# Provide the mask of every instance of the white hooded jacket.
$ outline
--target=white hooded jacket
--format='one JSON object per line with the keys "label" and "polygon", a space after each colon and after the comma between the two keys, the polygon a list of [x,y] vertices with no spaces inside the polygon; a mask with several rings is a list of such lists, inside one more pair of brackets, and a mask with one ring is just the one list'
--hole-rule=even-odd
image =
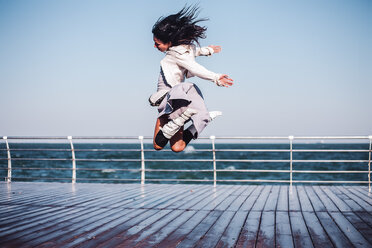
{"label": "white hooded jacket", "polygon": [[167,84],[172,87],[180,83],[185,81],[185,77],[188,78],[195,76],[207,80],[214,82],[219,85],[218,81],[220,74],[215,73],[206,69],[206,68],[199,64],[195,61],[195,57],[200,55],[207,56],[211,56],[214,52],[211,47],[197,47],[193,45],[180,45],[178,46],[170,47],[166,53],[166,55],[160,62],[162,71],[164,75]]}
{"label": "white hooded jacket", "polygon": [[219,79],[221,75],[208,70],[204,67],[195,61],[195,57],[200,55],[205,56],[211,56],[214,52],[211,47],[197,47],[194,45],[180,45],[176,46],[170,47],[166,53],[166,56],[160,61],[161,67],[161,71],[159,77],[158,83],[157,92],[152,95],[149,100],[152,106],[157,106],[162,99],[169,90],[176,85],[180,83],[185,81],[185,78],[189,78],[195,76],[199,77],[199,78],[211,81],[215,83],[219,86],[221,86]]}

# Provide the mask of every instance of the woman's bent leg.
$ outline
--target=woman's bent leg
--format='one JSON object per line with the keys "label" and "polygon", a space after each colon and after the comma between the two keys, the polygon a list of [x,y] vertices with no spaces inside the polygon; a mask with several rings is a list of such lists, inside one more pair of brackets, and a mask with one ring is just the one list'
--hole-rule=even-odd
{"label": "woman's bent leg", "polygon": [[[157,144],[156,139],[157,136],[160,130],[160,127],[162,127],[168,122],[168,118],[167,116],[163,116],[159,118],[158,118],[156,122],[154,133],[153,142],[154,149],[159,150],[163,149],[166,144],[166,142],[164,145],[160,144]],[[160,141],[159,143],[161,143]]]}
{"label": "woman's bent leg", "polygon": [[184,150],[186,146],[187,145],[183,139],[183,128],[184,130],[183,125],[178,132],[170,139],[170,145],[173,152],[180,152]]}

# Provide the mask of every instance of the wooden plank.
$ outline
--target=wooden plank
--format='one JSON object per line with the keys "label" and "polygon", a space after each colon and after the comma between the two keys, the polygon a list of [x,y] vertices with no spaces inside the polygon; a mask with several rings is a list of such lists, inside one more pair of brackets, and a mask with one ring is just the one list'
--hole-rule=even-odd
{"label": "wooden plank", "polygon": [[43,243],[56,239],[58,237],[63,235],[68,232],[68,228],[74,223],[78,223],[87,219],[93,218],[97,215],[103,214],[107,210],[103,209],[94,209],[93,211],[85,212],[82,214],[77,215],[67,220],[60,221],[54,222],[49,225],[35,231],[27,235],[23,235],[21,238],[27,240],[27,245],[34,247],[38,246]]}
{"label": "wooden plank", "polygon": [[362,193],[363,194],[371,194],[371,192],[369,192],[369,190],[368,186],[355,186],[355,189]]}
{"label": "wooden plank", "polygon": [[[135,226],[139,223],[143,221],[145,221],[149,219],[152,220],[151,218],[155,216],[155,218],[156,218],[158,214],[162,216],[170,212],[170,210],[154,210],[150,209],[137,215],[132,218],[129,219],[124,222],[122,222],[118,225],[113,226],[112,228],[102,233],[98,233],[95,237],[93,241],[94,242],[88,242],[91,240],[87,240],[86,242],[80,244],[79,247],[83,246],[87,248],[91,247],[92,248],[99,247],[109,241],[116,236],[120,235],[125,232],[129,229]],[[106,247],[111,247],[109,246],[103,246]]]}
{"label": "wooden plank", "polygon": [[[244,187],[240,187],[240,188],[236,190],[233,194],[228,195],[215,209],[215,210],[219,210],[224,211],[230,207],[235,201],[236,204],[238,200],[237,200],[240,194],[241,192],[242,194],[242,190],[240,190]],[[244,200],[246,196],[244,196],[243,198]],[[243,202],[240,202],[240,206],[241,204]]]}
{"label": "wooden plank", "polygon": [[346,237],[333,220],[330,215],[326,212],[316,212],[316,216],[317,215],[320,222],[324,228],[332,242],[336,247],[343,247],[348,248],[352,247],[352,245],[350,241]]}
{"label": "wooden plank", "polygon": [[[210,215],[214,214],[212,213],[213,212],[201,210],[203,211],[198,211],[188,220],[180,226],[173,232],[160,242],[157,246],[158,247],[175,247],[197,226],[203,221],[204,221],[207,216],[210,218],[217,218],[219,215],[211,217]],[[206,220],[206,222],[210,221],[211,220]]]}
{"label": "wooden plank", "polygon": [[[354,227],[358,230],[369,243],[372,244],[372,227],[370,226],[364,221],[359,216],[352,212],[344,212],[343,214],[347,219],[350,223],[352,223]],[[372,222],[371,223],[372,225]]]}
{"label": "wooden plank", "polygon": [[299,199],[297,193],[297,188],[296,186],[292,186],[292,190],[290,186],[289,189],[288,199],[289,205],[289,211],[301,211],[301,209]]}
{"label": "wooden plank", "polygon": [[257,211],[250,211],[243,227],[240,234],[237,242],[236,245],[237,248],[246,247],[255,247],[257,235],[259,229],[261,216],[261,212]]}
{"label": "wooden plank", "polygon": [[268,197],[264,207],[264,211],[274,211],[276,210],[279,194],[280,186],[276,185],[274,185],[271,189]]}
{"label": "wooden plank", "polygon": [[326,195],[328,196],[341,212],[343,212],[352,211],[350,207],[341,199],[335,194],[332,191],[333,187],[327,186],[329,187],[322,186],[321,188]]}
{"label": "wooden plank", "polygon": [[98,198],[94,200],[90,201],[88,205],[84,204],[79,204],[76,206],[80,206],[101,207],[122,207],[126,204],[134,201],[137,199],[141,199],[147,194],[155,194],[161,190],[162,189],[155,188],[155,187],[151,190],[146,190],[142,188],[132,189],[130,191],[120,192],[114,192],[110,195],[109,200],[103,200],[102,198]]}
{"label": "wooden plank", "polygon": [[337,189],[339,189],[349,197],[353,200],[366,211],[368,212],[372,212],[372,206],[359,197],[354,194],[348,190],[343,186],[342,186]]}
{"label": "wooden plank", "polygon": [[[237,196],[235,195],[231,195],[236,191],[236,187],[226,187],[226,191],[225,191],[221,194],[219,196],[212,198],[214,199],[202,208],[205,210],[219,210],[216,208],[226,209],[231,203],[231,199]],[[232,196],[232,198],[228,198],[231,196]],[[224,200],[228,199],[227,200],[227,201]]]}
{"label": "wooden plank", "polygon": [[278,199],[277,207],[277,211],[287,211],[289,210],[288,205],[288,186],[284,185],[281,185],[280,188]]}
{"label": "wooden plank", "polygon": [[118,197],[117,201],[112,203],[106,207],[114,208],[118,208],[118,207],[122,208],[126,207],[129,203],[133,203],[134,201],[138,201],[138,199],[142,199],[148,197],[148,196],[157,194],[157,193],[162,191],[162,189],[157,187],[155,187],[150,190],[146,188],[140,187],[142,188],[138,188],[133,192],[127,192],[126,191],[124,195],[119,194]]}
{"label": "wooden plank", "polygon": [[342,213],[338,212],[329,212],[332,217],[344,234],[351,242],[353,244],[357,247],[372,247],[372,246],[348,220],[344,217]]}
{"label": "wooden plank", "polygon": [[225,198],[227,196],[231,193],[233,189],[230,187],[217,187],[215,192],[213,192],[213,194],[208,196],[208,197],[191,208],[191,209],[198,210],[202,210],[200,209],[207,210],[212,210],[220,204]]}
{"label": "wooden plank", "polygon": [[[160,242],[164,240],[168,237],[175,231],[180,228],[180,226],[190,219],[192,216],[196,214],[196,211],[189,210],[191,211],[183,211],[181,215],[173,220],[169,223],[156,232],[155,234],[147,237],[138,242],[135,247],[153,247],[157,246]],[[163,246],[158,246],[161,247]]]}
{"label": "wooden plank", "polygon": [[[239,235],[246,219],[248,215],[248,211],[238,211],[234,216],[229,225],[221,237],[216,246],[216,248],[220,248],[224,247],[225,248],[234,247],[239,237]],[[245,197],[247,197],[246,194]]]}
{"label": "wooden plank", "polygon": [[195,227],[182,241],[178,243],[176,247],[191,247],[195,245],[206,233],[209,230],[222,214],[222,211],[211,211],[206,218]]}
{"label": "wooden plank", "polygon": [[56,211],[56,208],[46,207],[28,206],[28,209],[20,208],[24,211],[20,213],[17,212],[16,214],[9,213],[8,217],[5,217],[1,218],[0,223],[0,233],[4,230],[3,228],[8,229],[6,228],[10,225],[18,224],[21,220],[22,221],[29,219],[34,219],[39,216],[42,216],[47,213],[50,212]]}
{"label": "wooden plank", "polygon": [[317,195],[314,191],[312,187],[313,186],[307,186],[306,185],[305,190],[310,201],[312,205],[312,206],[316,212],[326,211],[326,209],[324,205],[321,201]]}
{"label": "wooden plank", "polygon": [[64,245],[66,247],[73,247],[84,246],[90,242],[93,243],[96,241],[96,237],[105,235],[106,233],[110,233],[115,232],[114,236],[121,231],[119,229],[122,224],[131,219],[135,217],[149,211],[145,209],[124,209],[123,211],[114,216],[114,218],[110,221],[102,224],[98,227],[88,231],[88,232],[83,234],[78,237],[76,237],[72,240]]}
{"label": "wooden plank", "polygon": [[271,212],[263,212],[262,214],[260,226],[257,238],[256,246],[259,247],[274,247],[275,245],[275,212],[269,211]]}
{"label": "wooden plank", "polygon": [[[113,224],[120,224],[120,221],[123,221],[139,214],[139,212],[143,212],[147,210],[132,209],[128,210],[118,209],[112,209],[115,211],[110,212],[108,216],[104,216],[104,218],[97,219],[96,221],[91,222],[91,224],[83,225],[79,226],[78,224],[74,224],[71,229],[76,228],[71,235],[65,235],[62,237],[58,237],[58,239],[54,241],[57,247],[74,246],[74,244],[78,244],[83,242],[87,240],[93,240],[97,234],[102,233],[109,229],[114,228]],[[121,219],[123,215],[125,215],[125,220]]]}
{"label": "wooden plank", "polygon": [[24,235],[28,233],[33,231],[33,228],[39,228],[45,225],[46,225],[52,221],[54,221],[65,218],[65,217],[75,213],[79,211],[79,209],[71,209],[55,208],[55,212],[50,212],[44,215],[41,215],[40,218],[27,220],[21,220],[15,224],[1,230],[1,234],[2,240],[5,240],[7,236],[9,240],[17,237],[20,235]]}
{"label": "wooden plank", "polygon": [[193,198],[192,199],[188,198],[187,197],[186,202],[182,202],[174,203],[170,206],[169,205],[168,209],[179,209],[190,210],[190,208],[194,208],[194,209],[198,210],[195,206],[201,202],[202,202],[213,194],[213,190],[211,190],[208,186],[208,190],[204,191],[197,195]]}
{"label": "wooden plank", "polygon": [[250,186],[246,187],[242,188],[244,189],[243,191],[232,203],[227,210],[228,211],[235,211],[235,212],[239,210],[244,202],[245,202],[252,192],[255,187]]}
{"label": "wooden plank", "polygon": [[41,248],[43,247],[47,248],[52,246],[55,247],[62,247],[72,239],[74,239],[98,227],[99,226],[112,220],[112,215],[122,214],[122,209],[108,209],[98,214],[97,212],[94,216],[89,218],[85,218],[84,220],[76,222],[71,223],[65,223],[56,231],[52,232],[48,239],[45,240],[44,243],[40,242],[37,246]]}
{"label": "wooden plank", "polygon": [[319,198],[322,202],[327,210],[328,211],[339,211],[339,210],[329,197],[323,192],[319,186],[312,186],[312,187],[318,196]]}
{"label": "wooden plank", "polygon": [[135,199],[131,202],[128,204],[126,204],[122,207],[129,208],[150,208],[149,206],[152,204],[160,204],[164,202],[165,198],[168,199],[173,196],[180,193],[181,192],[176,191],[171,194],[170,194],[165,190],[160,190],[159,193],[155,193],[152,197],[148,197],[144,196],[145,197],[139,197]]}
{"label": "wooden plank", "polygon": [[334,187],[333,188],[333,192],[343,201],[350,207],[352,211],[364,211],[364,209],[353,200],[350,197],[340,190],[339,189],[340,186],[336,186]]}
{"label": "wooden plank", "polygon": [[163,203],[159,205],[157,205],[157,208],[164,209],[162,208],[173,209],[178,209],[178,207],[187,203],[191,201],[197,197],[205,193],[210,191],[210,188],[208,187],[201,187],[205,185],[199,185],[199,187],[190,187],[186,193],[179,196],[171,201]]}
{"label": "wooden plank", "polygon": [[208,231],[199,241],[195,246],[196,247],[215,247],[231,221],[235,214],[235,212],[230,211],[226,211],[222,213],[222,214],[218,219],[212,226]]}
{"label": "wooden plank", "polygon": [[160,229],[176,218],[183,213],[184,210],[161,210],[162,215],[158,214],[154,215],[138,224],[132,227],[123,233],[114,237],[107,242],[99,245],[99,247],[115,247],[119,246],[124,247],[133,247],[141,241],[145,239],[155,233]]}
{"label": "wooden plank", "polygon": [[303,212],[303,216],[308,230],[314,246],[315,247],[323,248],[328,247],[333,247],[332,243],[315,213],[313,212]]}
{"label": "wooden plank", "polygon": [[57,221],[66,221],[74,217],[78,214],[84,214],[85,212],[78,209],[68,209],[65,211],[61,211],[57,214],[49,215],[37,222],[31,222],[27,224],[21,223],[15,227],[1,233],[2,237],[1,238],[1,242],[8,242],[19,239],[22,236],[22,240],[28,240],[26,236],[35,232],[51,226]]}
{"label": "wooden plank", "polygon": [[252,208],[252,211],[261,211],[263,210],[270,192],[272,187],[271,185],[265,185],[264,188],[259,196],[256,201]]}
{"label": "wooden plank", "polygon": [[368,225],[372,228],[372,213],[370,212],[358,212],[354,213],[356,214]]}
{"label": "wooden plank", "polygon": [[346,188],[355,195],[362,199],[370,205],[372,206],[372,194],[368,193],[362,193],[354,188],[356,187],[354,186],[346,186],[348,187],[344,187]]}
{"label": "wooden plank", "polygon": [[[190,190],[186,187],[182,188],[181,188],[176,191],[177,190],[172,190],[171,192],[167,192],[167,194],[153,201],[150,201],[142,206],[144,208],[158,208],[159,205],[168,205],[166,204],[171,203],[175,200],[173,199],[179,199],[177,198],[182,197],[188,193],[189,193]],[[152,196],[151,198],[153,198]]]}
{"label": "wooden plank", "polygon": [[314,210],[310,201],[304,188],[304,186],[300,185],[296,187],[301,210],[302,212],[307,211],[305,212],[310,212],[314,211]]}
{"label": "wooden plank", "polygon": [[239,210],[244,211],[250,211],[253,206],[257,200],[261,193],[264,188],[265,187],[259,186],[257,186],[252,192],[250,196],[244,201]]}
{"label": "wooden plank", "polygon": [[277,211],[276,214],[275,227],[275,231],[276,247],[280,247],[287,248],[294,247],[292,235],[292,232],[289,217],[289,212],[285,211]]}
{"label": "wooden plank", "polygon": [[307,248],[314,247],[309,233],[303,217],[302,213],[297,211],[290,211],[289,213],[292,230],[292,234],[295,247],[305,247]]}

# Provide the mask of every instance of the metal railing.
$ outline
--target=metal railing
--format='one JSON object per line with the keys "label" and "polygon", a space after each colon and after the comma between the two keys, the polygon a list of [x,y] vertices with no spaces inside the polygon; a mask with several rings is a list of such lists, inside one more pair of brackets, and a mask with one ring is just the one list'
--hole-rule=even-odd
{"label": "metal railing", "polygon": [[[140,181],[142,185],[147,181],[172,181],[213,182],[215,187],[217,182],[249,182],[288,183],[292,186],[293,183],[324,183],[367,184],[371,192],[371,153],[372,135],[369,136],[323,136],[301,137],[294,136],[282,137],[202,137],[198,140],[209,140],[212,149],[198,149],[198,151],[208,152],[212,152],[212,159],[146,159],[145,154],[158,151],[144,148],[144,140],[151,140],[153,137],[99,137],[95,136],[85,137],[74,137],[70,136],[66,137],[10,137],[4,136],[2,140],[5,142],[5,149],[0,149],[0,151],[6,151],[7,158],[0,158],[0,160],[7,160],[7,168],[0,168],[7,171],[7,177],[4,178],[8,182],[12,182],[12,171],[17,169],[28,170],[72,170],[72,178],[22,178],[25,179],[57,179],[70,180],[74,183],[78,180],[86,180],[86,178],[77,178],[77,171],[84,171],[104,170],[104,168],[77,168],[77,162],[106,162],[110,161],[123,162],[140,162],[141,167],[137,169],[121,168],[114,171],[120,171],[141,172],[141,179],[107,179],[101,178],[88,180],[99,180],[103,181],[107,180]],[[293,144],[294,140],[323,140],[356,140],[367,141],[368,149],[293,149]],[[259,141],[275,140],[289,144],[289,149],[216,149],[216,140],[220,140]],[[100,140],[131,141],[139,142],[140,149],[74,149],[74,142],[79,141],[87,142],[89,140]],[[350,181],[326,180],[293,180],[293,174],[308,173],[321,173],[342,174],[346,173],[367,174],[367,180]],[[293,165],[303,163],[365,163],[366,170],[295,170]],[[115,151],[140,152],[140,158],[136,159],[128,159],[124,158],[116,159],[89,159],[87,158],[77,159],[75,155],[75,151]],[[32,140],[63,141],[67,141],[70,145],[70,149],[40,149],[36,148],[26,149],[22,149],[10,148],[9,140],[16,142],[23,140]],[[288,159],[218,159],[216,154],[221,152],[264,152],[288,153]],[[323,152],[342,153],[368,153],[368,159],[359,159],[355,160],[349,159],[336,160],[332,159],[293,159],[293,153],[325,153]],[[213,166],[209,169],[146,169],[146,162],[211,162]],[[224,172],[247,173],[289,173],[289,180],[269,179],[218,179],[217,175]],[[171,179],[167,178],[155,179],[146,178],[146,172],[186,172],[213,173],[213,180],[209,179]],[[217,164],[226,162],[237,163],[289,163],[289,169],[217,169]],[[12,167],[12,161],[23,161],[71,161],[71,168],[23,168]],[[17,151],[62,151],[71,152],[71,158],[12,158],[12,153]]]}

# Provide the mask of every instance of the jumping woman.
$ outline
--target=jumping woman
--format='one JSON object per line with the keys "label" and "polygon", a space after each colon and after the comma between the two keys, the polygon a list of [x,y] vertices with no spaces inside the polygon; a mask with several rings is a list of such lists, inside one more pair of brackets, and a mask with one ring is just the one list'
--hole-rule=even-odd
{"label": "jumping woman", "polygon": [[[218,111],[208,112],[201,92],[195,84],[189,82],[185,82],[185,78],[196,76],[200,78],[214,82],[217,86],[228,87],[233,85],[233,81],[227,74],[217,74],[206,69],[195,61],[195,56],[208,56],[221,51],[221,47],[211,45],[207,47],[200,47],[199,43],[199,39],[204,39],[207,28],[197,25],[200,21],[205,21],[208,19],[197,19],[198,11],[198,7],[184,7],[182,10],[175,14],[160,18],[155,24],[152,29],[154,43],[154,47],[160,51],[165,53],[165,57],[161,61],[160,75],[158,81],[157,92],[152,95],[149,100],[152,106],[158,106],[158,110],[159,114],[156,122],[153,143],[155,149],[159,150],[163,149],[169,140],[172,151],[177,152],[183,151],[187,145],[192,139],[196,139],[202,131],[213,119],[222,114]],[[191,120],[191,125],[185,129],[184,125]]]}

